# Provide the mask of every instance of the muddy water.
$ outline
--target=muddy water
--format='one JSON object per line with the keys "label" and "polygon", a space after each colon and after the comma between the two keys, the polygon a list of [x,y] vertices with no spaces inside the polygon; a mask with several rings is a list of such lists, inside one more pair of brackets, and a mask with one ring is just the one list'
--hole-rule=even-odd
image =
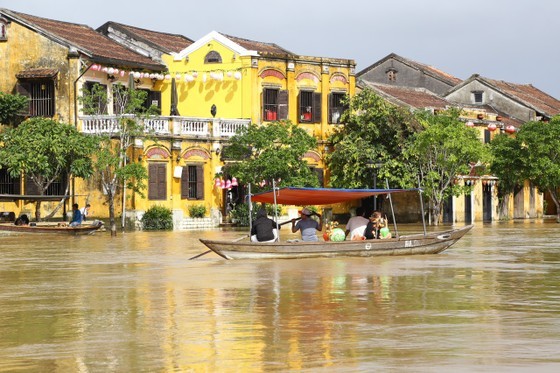
{"label": "muddy water", "polygon": [[193,260],[188,259],[206,250],[198,241],[198,237],[236,239],[244,232],[212,230],[204,232],[128,233],[113,239],[104,233],[84,237],[0,236],[0,372],[204,372],[325,371],[342,372],[401,371],[483,372],[506,371],[560,371],[560,225],[539,221],[527,223],[508,223],[476,226],[468,235],[443,254],[426,256],[293,260],[265,260],[225,261],[212,253]]}

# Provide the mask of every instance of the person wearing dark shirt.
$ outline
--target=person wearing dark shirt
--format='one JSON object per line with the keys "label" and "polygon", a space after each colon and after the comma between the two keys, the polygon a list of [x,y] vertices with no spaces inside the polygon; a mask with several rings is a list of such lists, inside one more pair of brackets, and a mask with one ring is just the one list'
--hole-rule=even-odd
{"label": "person wearing dark shirt", "polygon": [[251,242],[273,242],[277,239],[278,235],[277,230],[281,228],[276,222],[268,217],[265,208],[261,208],[257,213],[257,216],[255,220],[252,224],[251,235]]}
{"label": "person wearing dark shirt", "polygon": [[77,203],[73,204],[73,212],[72,219],[69,225],[73,227],[76,226],[78,226],[82,224],[82,216],[81,212]]}

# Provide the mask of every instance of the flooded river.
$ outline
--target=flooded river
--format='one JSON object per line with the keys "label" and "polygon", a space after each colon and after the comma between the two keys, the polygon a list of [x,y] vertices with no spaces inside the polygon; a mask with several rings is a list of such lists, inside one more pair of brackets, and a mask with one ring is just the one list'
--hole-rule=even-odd
{"label": "flooded river", "polygon": [[207,250],[198,237],[236,239],[245,233],[238,231],[136,232],[112,238],[106,233],[82,237],[0,235],[0,372],[375,372],[413,371],[418,372],[560,372],[560,225],[552,222],[537,222],[480,224],[447,251],[437,255],[402,257],[227,261],[212,253],[193,260],[188,259]]}

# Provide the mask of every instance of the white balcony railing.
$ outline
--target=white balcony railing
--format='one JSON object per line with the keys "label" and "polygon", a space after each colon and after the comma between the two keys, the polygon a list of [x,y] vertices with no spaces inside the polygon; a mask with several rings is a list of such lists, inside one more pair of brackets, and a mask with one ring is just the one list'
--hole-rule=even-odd
{"label": "white balcony railing", "polygon": [[213,129],[213,135],[216,137],[230,137],[234,136],[239,129],[249,126],[251,120],[239,119],[221,119],[217,121],[218,123],[214,122]]}
{"label": "white balcony railing", "polygon": [[[145,128],[145,132],[157,135],[171,135],[205,137],[233,137],[239,129],[246,127],[250,124],[250,120],[246,119],[216,119],[202,118],[180,117],[153,117],[142,119]],[[82,132],[96,134],[106,134],[117,133],[120,131],[119,118],[113,115],[102,115],[100,116],[83,116],[79,118],[82,123]]]}

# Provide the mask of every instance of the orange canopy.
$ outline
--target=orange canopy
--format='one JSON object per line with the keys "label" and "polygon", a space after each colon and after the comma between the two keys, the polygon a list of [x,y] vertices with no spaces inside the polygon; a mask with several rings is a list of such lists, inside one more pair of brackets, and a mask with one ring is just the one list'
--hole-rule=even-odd
{"label": "orange canopy", "polygon": [[[405,192],[418,191],[418,189],[345,189],[323,188],[307,188],[285,187],[276,190],[276,200],[277,204],[292,205],[323,205],[343,202],[365,198],[370,196],[388,194],[400,193]],[[274,204],[274,195],[273,190],[252,195],[251,200],[257,202]]]}

